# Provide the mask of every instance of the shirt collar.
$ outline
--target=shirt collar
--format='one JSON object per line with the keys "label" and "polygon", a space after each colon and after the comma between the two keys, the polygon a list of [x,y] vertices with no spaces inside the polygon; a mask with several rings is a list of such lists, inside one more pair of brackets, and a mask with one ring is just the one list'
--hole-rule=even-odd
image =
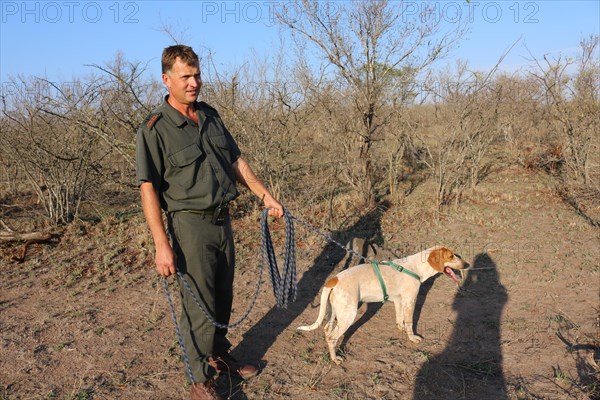
{"label": "shirt collar", "polygon": [[[180,128],[186,124],[189,123],[188,119],[172,106],[168,103],[168,99],[169,95],[166,95],[162,106],[163,114],[167,116],[176,126]],[[196,106],[196,110],[198,110],[198,106]]]}

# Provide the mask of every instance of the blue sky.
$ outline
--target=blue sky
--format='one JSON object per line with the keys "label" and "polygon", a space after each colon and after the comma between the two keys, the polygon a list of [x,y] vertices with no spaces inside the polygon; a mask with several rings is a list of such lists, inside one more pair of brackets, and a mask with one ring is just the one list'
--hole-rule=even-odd
{"label": "blue sky", "polygon": [[[113,59],[118,50],[129,60],[149,62],[149,73],[160,76],[160,55],[164,47],[172,44],[171,40],[160,28],[169,24],[177,35],[182,34],[198,52],[212,51],[219,66],[235,68],[246,62],[251,62],[256,55],[267,57],[279,46],[278,32],[270,17],[275,1],[97,1],[1,1],[0,3],[0,79],[4,84],[12,75],[43,76],[53,81],[68,82],[74,76],[83,76],[92,70],[84,64],[103,64]],[[502,65],[504,69],[514,70],[527,63],[528,52],[524,45],[539,58],[545,53],[575,55],[580,38],[593,34],[600,34],[600,0],[558,1],[460,1],[427,2],[435,6],[440,16],[450,23],[460,14],[464,18],[469,18],[470,31],[451,57],[468,60],[471,67],[485,70],[491,68],[502,53],[517,39],[522,39]],[[407,1],[407,12],[416,11],[425,1]]]}

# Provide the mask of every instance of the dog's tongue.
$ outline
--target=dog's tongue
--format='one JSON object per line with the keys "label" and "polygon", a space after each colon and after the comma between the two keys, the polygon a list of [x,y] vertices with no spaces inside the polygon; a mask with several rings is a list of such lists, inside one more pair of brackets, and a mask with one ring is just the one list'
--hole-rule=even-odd
{"label": "dog's tongue", "polygon": [[449,267],[445,267],[444,270],[444,274],[448,276],[458,285],[461,284],[451,268]]}

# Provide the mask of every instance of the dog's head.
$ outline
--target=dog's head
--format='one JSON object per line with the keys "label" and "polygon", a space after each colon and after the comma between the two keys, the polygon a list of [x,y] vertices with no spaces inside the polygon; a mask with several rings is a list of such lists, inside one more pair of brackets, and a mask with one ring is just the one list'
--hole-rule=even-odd
{"label": "dog's head", "polygon": [[455,283],[459,284],[459,281],[452,269],[461,269],[468,268],[469,264],[465,261],[457,254],[445,247],[441,246],[433,249],[430,253],[427,259],[428,264],[435,270],[444,274],[452,279]]}

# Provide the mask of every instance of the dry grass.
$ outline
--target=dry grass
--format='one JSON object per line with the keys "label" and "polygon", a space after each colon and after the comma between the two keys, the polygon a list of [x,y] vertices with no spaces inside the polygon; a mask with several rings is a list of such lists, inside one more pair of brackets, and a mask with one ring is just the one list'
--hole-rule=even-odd
{"label": "dry grass", "polygon": [[[335,251],[324,251],[326,242],[300,225],[296,226],[300,286],[299,301],[288,311],[271,309],[273,300],[267,284],[248,320],[230,334],[237,355],[263,361],[263,373],[246,383],[221,379],[222,390],[234,398],[394,399],[401,398],[426,398],[427,382],[443,382],[435,389],[455,398],[490,398],[488,390],[502,388],[507,398],[530,399],[555,398],[595,399],[598,391],[598,330],[597,287],[598,231],[554,193],[552,177],[515,167],[495,173],[467,194],[460,205],[439,212],[431,195],[432,183],[426,181],[415,188],[402,204],[392,204],[376,219],[359,218],[368,214],[354,206],[349,195],[333,201],[333,215],[327,201],[314,208],[291,207],[293,213],[325,231],[378,238],[385,249],[398,254],[409,254],[435,243],[446,243],[482,269],[468,273],[463,291],[456,292],[451,282],[440,277],[421,292],[417,331],[425,336],[423,344],[413,345],[393,327],[393,307],[385,305],[375,312],[365,307],[360,315],[367,320],[348,336],[343,350],[346,361],[339,367],[330,363],[320,329],[313,334],[296,334],[294,327],[313,319],[317,310],[312,305],[326,276],[340,268]],[[0,315],[2,356],[0,360],[0,399],[7,400],[28,398],[80,399],[183,398],[187,388],[172,323],[162,289],[162,280],[155,278],[150,238],[141,213],[132,211],[107,217],[98,222],[80,221],[70,225],[50,243],[32,244],[23,263],[17,264],[9,259],[19,244],[2,244]],[[245,310],[256,283],[259,242],[258,211],[245,214],[234,220],[238,257],[234,319]],[[273,223],[271,230],[278,248],[282,245],[283,223]],[[10,226],[19,227],[22,216],[6,213],[1,218]]]}

